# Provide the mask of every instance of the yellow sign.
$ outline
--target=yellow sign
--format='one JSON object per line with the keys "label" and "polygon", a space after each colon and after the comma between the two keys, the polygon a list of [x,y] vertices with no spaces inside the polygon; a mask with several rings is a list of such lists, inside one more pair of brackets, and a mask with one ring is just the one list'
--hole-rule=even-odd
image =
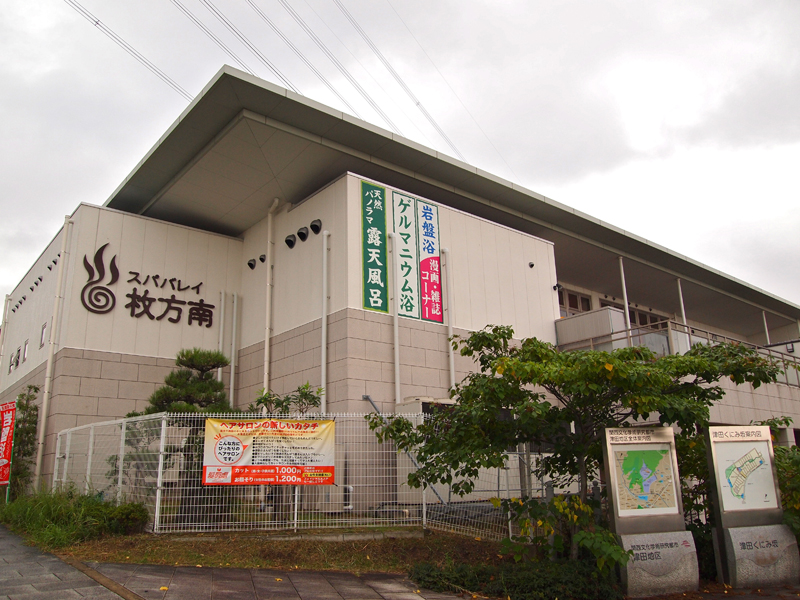
{"label": "yellow sign", "polygon": [[203,471],[203,483],[207,485],[333,485],[335,476],[335,422],[330,420],[253,419],[206,419]]}

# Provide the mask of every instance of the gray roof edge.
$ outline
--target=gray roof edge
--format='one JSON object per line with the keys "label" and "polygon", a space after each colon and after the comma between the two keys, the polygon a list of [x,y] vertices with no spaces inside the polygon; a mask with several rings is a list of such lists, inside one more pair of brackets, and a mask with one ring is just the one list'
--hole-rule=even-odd
{"label": "gray roof edge", "polygon": [[[153,155],[159,147],[225,77],[231,77],[285,98],[289,102],[293,102],[323,113],[349,126],[367,130],[386,139],[387,144],[399,144],[413,154],[444,163],[474,177],[478,177],[492,186],[520,195],[524,200],[542,204],[563,214],[569,219],[576,219],[611,234],[612,240],[595,238],[596,244],[629,255],[636,255],[636,246],[645,247],[721,278],[789,308],[800,317],[800,306],[764,290],[660,245],[547,197],[523,186],[498,177],[462,161],[391,132],[353,116],[321,104],[309,98],[295,94],[286,89],[225,64],[159,139],[102,206],[108,207],[119,194],[135,177],[138,172]],[[396,165],[373,156],[380,164],[406,174],[410,169],[401,164]],[[465,183],[439,182],[454,190],[461,188]],[[551,222],[563,232],[569,233],[571,225]],[[419,173],[414,173],[423,180],[429,177]],[[495,199],[491,202],[502,204],[501,200]],[[246,105],[239,108],[249,110]],[[322,139],[329,140],[323,133]],[[363,151],[353,148],[363,155]],[[527,213],[534,217],[535,213]]]}

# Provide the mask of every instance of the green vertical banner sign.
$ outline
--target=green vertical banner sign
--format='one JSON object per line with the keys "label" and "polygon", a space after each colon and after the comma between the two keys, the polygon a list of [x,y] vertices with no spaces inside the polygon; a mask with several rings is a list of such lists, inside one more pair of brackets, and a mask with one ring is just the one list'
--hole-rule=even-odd
{"label": "green vertical banner sign", "polygon": [[388,291],[386,233],[386,192],[385,188],[361,181],[362,205],[363,297],[363,305],[364,309],[388,313]]}
{"label": "green vertical banner sign", "polygon": [[399,316],[420,319],[419,268],[416,216],[416,200],[409,196],[393,191],[393,230],[398,236],[400,301]]}

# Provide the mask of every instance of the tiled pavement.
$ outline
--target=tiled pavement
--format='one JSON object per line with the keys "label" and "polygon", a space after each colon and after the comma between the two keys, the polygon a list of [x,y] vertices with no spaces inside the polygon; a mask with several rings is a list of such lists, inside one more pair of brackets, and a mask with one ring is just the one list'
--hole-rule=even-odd
{"label": "tiled pavement", "polygon": [[337,572],[286,571],[255,569],[176,567],[152,565],[133,565],[88,563],[91,567],[147,600],[279,600],[421,600],[451,600],[456,596],[417,589],[412,582],[398,575],[368,574],[360,576]]}
{"label": "tiled pavement", "polygon": [[88,598],[100,600],[122,600],[119,596],[78,570],[50,554],[44,553],[35,548],[24,545],[22,539],[12,534],[0,524],[0,600],[52,600]]}

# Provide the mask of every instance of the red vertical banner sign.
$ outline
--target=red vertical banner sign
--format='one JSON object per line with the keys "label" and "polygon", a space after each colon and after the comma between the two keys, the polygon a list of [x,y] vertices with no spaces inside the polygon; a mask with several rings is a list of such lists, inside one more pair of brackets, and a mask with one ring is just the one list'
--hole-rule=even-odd
{"label": "red vertical banner sign", "polygon": [[421,308],[421,316],[423,320],[443,323],[441,271],[438,206],[417,199],[417,213],[419,256],[419,265]]}
{"label": "red vertical banner sign", "polygon": [[11,402],[0,405],[0,485],[8,485],[10,478],[10,472],[12,453],[14,428],[16,407],[16,402]]}

